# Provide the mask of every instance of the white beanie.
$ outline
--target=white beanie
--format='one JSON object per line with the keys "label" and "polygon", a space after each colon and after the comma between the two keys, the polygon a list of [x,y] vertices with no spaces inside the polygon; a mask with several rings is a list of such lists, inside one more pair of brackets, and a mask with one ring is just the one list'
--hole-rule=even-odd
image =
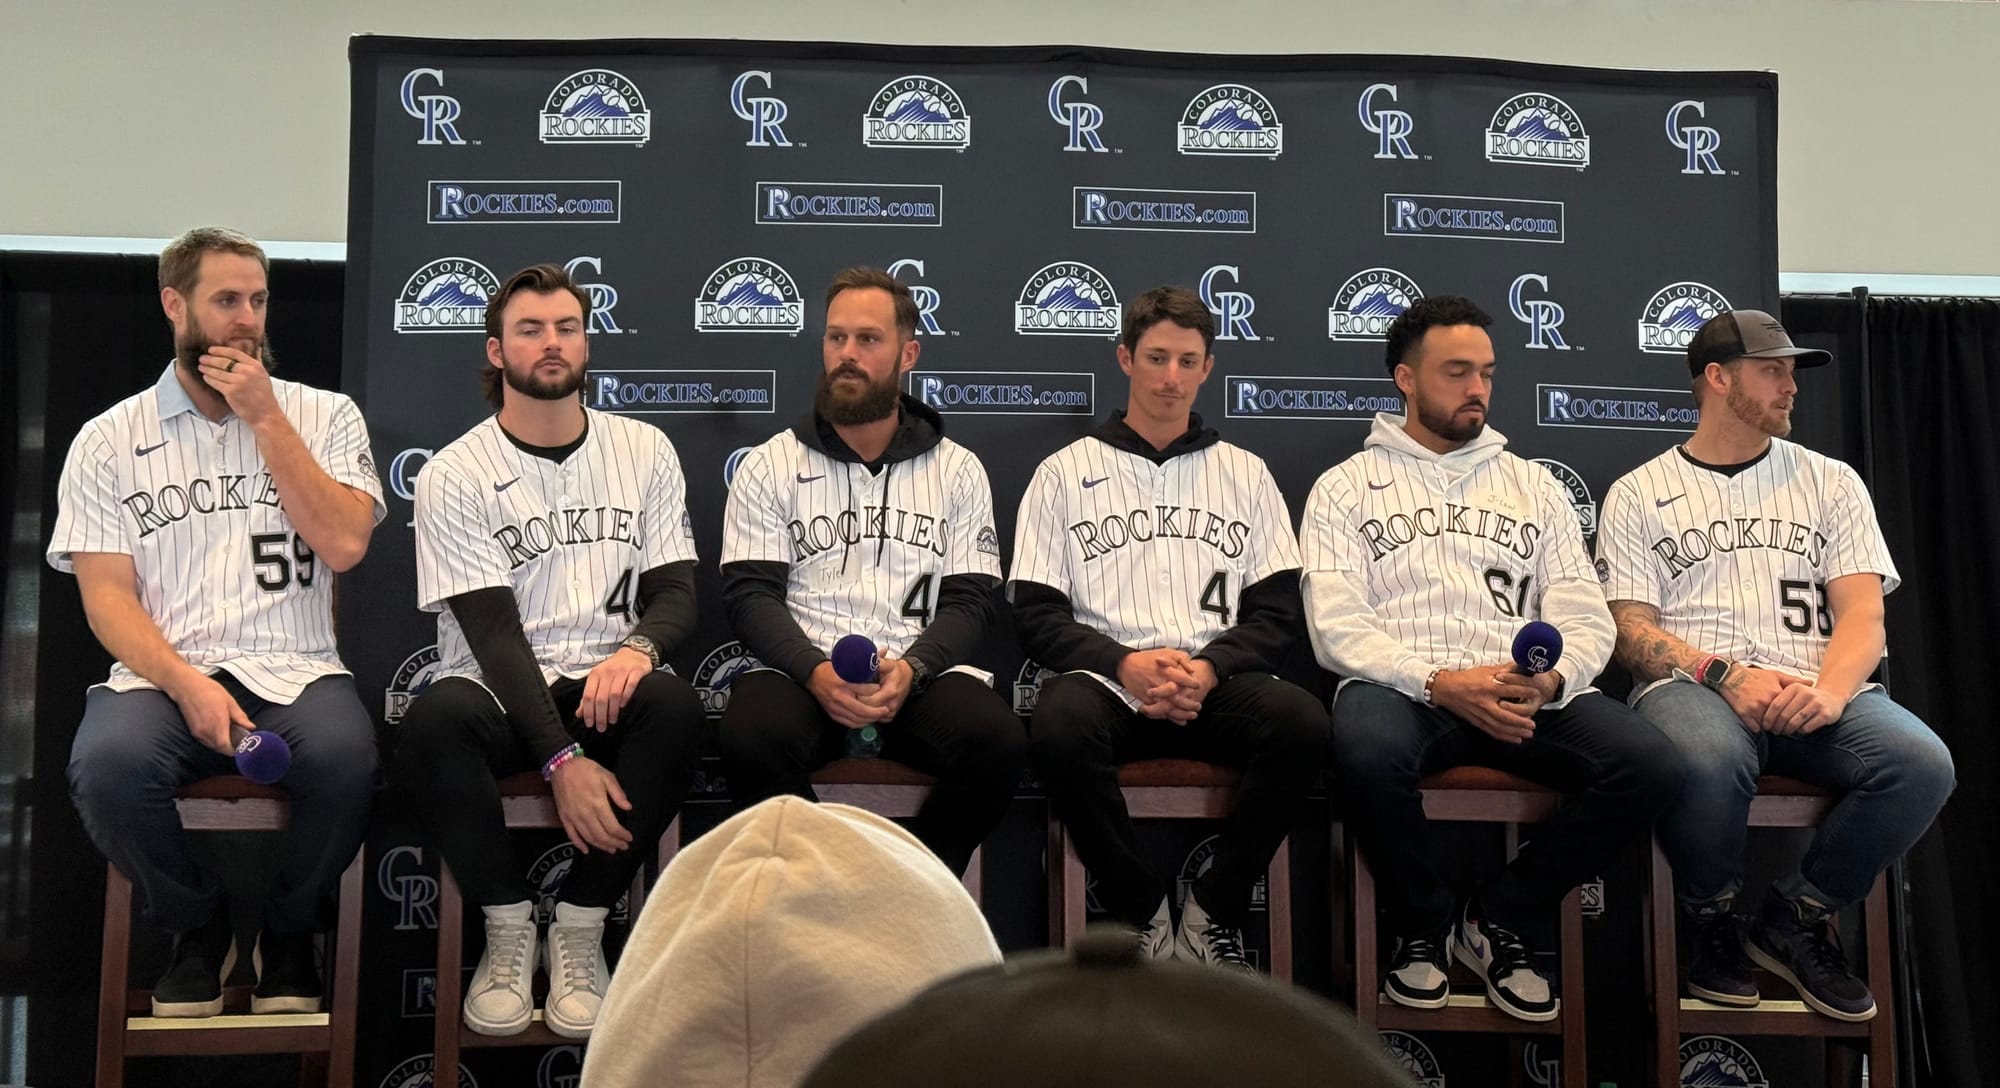
{"label": "white beanie", "polygon": [[1000,953],[980,909],[952,873],[911,834],[884,818],[859,809],[786,796],[756,804],[701,837],[672,860],[646,904],[622,955],[586,1053],[582,1082],[585,1088],[792,1088],[843,1036],[946,976],[1000,961]]}

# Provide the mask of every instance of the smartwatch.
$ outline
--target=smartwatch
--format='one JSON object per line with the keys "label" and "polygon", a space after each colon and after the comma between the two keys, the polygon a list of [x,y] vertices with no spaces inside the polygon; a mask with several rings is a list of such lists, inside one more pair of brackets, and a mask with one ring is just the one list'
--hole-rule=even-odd
{"label": "smartwatch", "polygon": [[912,697],[922,694],[928,687],[933,679],[927,667],[921,659],[907,656],[904,661],[911,671],[912,675],[909,687],[908,695]]}
{"label": "smartwatch", "polygon": [[1736,663],[1719,655],[1709,655],[1698,663],[1694,677],[1700,684],[1712,690],[1719,690],[1729,671]]}

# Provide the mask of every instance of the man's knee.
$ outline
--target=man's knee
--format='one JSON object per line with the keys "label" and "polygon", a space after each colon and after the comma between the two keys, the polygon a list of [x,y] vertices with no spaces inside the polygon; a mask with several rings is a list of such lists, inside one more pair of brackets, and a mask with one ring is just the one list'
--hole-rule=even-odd
{"label": "man's knee", "polygon": [[454,676],[435,680],[417,697],[395,729],[395,756],[397,764],[403,766],[433,766],[476,732],[479,718],[498,709],[498,703],[486,688],[467,678]]}
{"label": "man's knee", "polygon": [[1071,673],[1048,678],[1041,685],[1027,732],[1027,752],[1037,767],[1060,771],[1095,759],[1109,757],[1109,744],[1102,720],[1108,710],[1101,683],[1089,676]]}
{"label": "man's knee", "polygon": [[659,721],[697,734],[706,717],[705,707],[699,695],[687,681],[676,675],[662,671],[655,671],[644,676],[635,687],[630,702],[648,707]]}
{"label": "man's knee", "polygon": [[1257,707],[1265,723],[1264,745],[1270,750],[1282,753],[1288,758],[1317,767],[1327,759],[1332,735],[1332,728],[1328,713],[1313,696],[1298,686],[1275,678],[1268,678],[1260,686],[1257,696]]}
{"label": "man's knee", "polygon": [[1336,774],[1343,782],[1364,783],[1395,775],[1416,776],[1421,755],[1421,739],[1416,704],[1394,689],[1361,680],[1345,685],[1337,695],[1330,715],[1332,762]]}

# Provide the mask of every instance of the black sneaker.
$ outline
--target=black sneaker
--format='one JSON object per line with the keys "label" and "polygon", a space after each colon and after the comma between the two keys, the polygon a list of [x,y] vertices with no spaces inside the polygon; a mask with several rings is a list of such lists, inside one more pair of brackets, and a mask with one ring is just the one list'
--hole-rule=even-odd
{"label": "black sneaker", "polygon": [[1535,966],[1533,953],[1520,936],[1483,918],[1476,900],[1468,902],[1453,933],[1452,944],[1455,957],[1482,977],[1490,1000],[1505,1013],[1526,1022],[1551,1022],[1559,1015],[1559,1001],[1547,976]]}
{"label": "black sneaker", "polygon": [[1390,1000],[1408,1007],[1432,1009],[1445,1007],[1449,999],[1448,967],[1446,951],[1449,929],[1433,935],[1397,938],[1383,989]]}
{"label": "black sneaker", "polygon": [[1731,910],[1707,916],[1683,916],[1692,930],[1694,952],[1687,976],[1687,988],[1693,997],[1713,1004],[1745,1008],[1758,1006],[1760,999],[1754,976],[1754,966],[1744,950],[1748,920]]}
{"label": "black sneaker", "polygon": [[311,932],[283,933],[267,930],[260,933],[253,951],[253,963],[259,980],[251,996],[251,1011],[258,1014],[277,1013],[318,1013],[322,1008],[323,989],[317,963],[314,936]]}
{"label": "black sneaker", "polygon": [[1876,1003],[1866,984],[1853,974],[1833,932],[1830,919],[1823,911],[1773,892],[1766,897],[1749,937],[1748,954],[1756,963],[1793,986],[1806,1004],[1828,1017],[1847,1022],[1865,1022],[1876,1016]]}
{"label": "black sneaker", "polygon": [[236,961],[235,939],[226,910],[219,908],[207,923],[198,928],[175,935],[168,968],[155,985],[151,998],[152,1016],[166,1018],[196,1018],[217,1016],[222,1012],[224,1003],[222,988]]}

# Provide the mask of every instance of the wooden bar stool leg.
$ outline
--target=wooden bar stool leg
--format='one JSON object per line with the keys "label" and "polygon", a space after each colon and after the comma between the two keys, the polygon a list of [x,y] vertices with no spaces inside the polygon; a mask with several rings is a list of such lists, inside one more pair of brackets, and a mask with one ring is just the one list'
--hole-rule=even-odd
{"label": "wooden bar stool leg", "polygon": [[1048,836],[1044,860],[1048,890],[1048,922],[1050,947],[1059,948],[1066,947],[1067,937],[1065,930],[1067,887],[1063,862],[1065,851],[1065,832],[1059,821],[1052,814],[1048,820]]}
{"label": "wooden bar stool leg", "polygon": [[459,1030],[463,998],[462,972],[464,909],[461,893],[448,866],[440,857],[438,869],[438,949],[435,987],[434,1060],[434,1079],[448,1084],[456,1082],[460,1045]]}
{"label": "wooden bar stool leg", "polygon": [[365,856],[365,845],[357,853],[343,875],[338,890],[339,902],[331,963],[331,1006],[329,1010],[329,1047],[327,1082],[330,1088],[351,1088],[354,1072],[361,949]]}
{"label": "wooden bar stool leg", "polygon": [[1653,1045],[1654,1084],[1674,1085],[1679,1081],[1680,1012],[1676,906],[1673,872],[1658,841],[1655,837],[1650,844],[1651,861],[1647,900],[1651,996],[1654,1018]]}
{"label": "wooden bar stool leg", "polygon": [[100,965],[100,992],[98,1006],[96,1085],[100,1088],[122,1088],[124,1079],[124,1048],[133,893],[130,882],[112,865],[107,864],[102,955]]}
{"label": "wooden bar stool leg", "polygon": [[1868,1045],[1869,1082],[1873,1088],[1895,1088],[1896,1081],[1894,978],[1889,928],[1888,872],[1881,873],[1863,904],[1867,970],[1866,979],[1876,997],[1878,1011],[1870,1026]]}
{"label": "wooden bar stool leg", "polygon": [[1377,930],[1377,912],[1373,879],[1365,855],[1357,846],[1349,850],[1353,868],[1351,910],[1353,915],[1355,983],[1354,992],[1354,1010],[1360,1024],[1370,1032],[1376,1031],[1378,1019]]}
{"label": "wooden bar stool leg", "polygon": [[1271,962],[1269,967],[1272,978],[1290,983],[1293,976],[1293,945],[1290,868],[1291,846],[1288,838],[1281,842],[1272,860],[1267,876],[1267,914]]}
{"label": "wooden bar stool leg", "polygon": [[1564,1088],[1588,1088],[1584,947],[1580,889],[1572,888],[1561,904],[1561,964],[1562,990],[1560,1014],[1561,1018],[1562,1076]]}
{"label": "wooden bar stool leg", "polygon": [[1073,944],[1085,928],[1087,913],[1086,901],[1087,879],[1085,870],[1075,851],[1073,841],[1065,829],[1061,834],[1061,862],[1063,874],[1063,897],[1062,908],[1064,945]]}

